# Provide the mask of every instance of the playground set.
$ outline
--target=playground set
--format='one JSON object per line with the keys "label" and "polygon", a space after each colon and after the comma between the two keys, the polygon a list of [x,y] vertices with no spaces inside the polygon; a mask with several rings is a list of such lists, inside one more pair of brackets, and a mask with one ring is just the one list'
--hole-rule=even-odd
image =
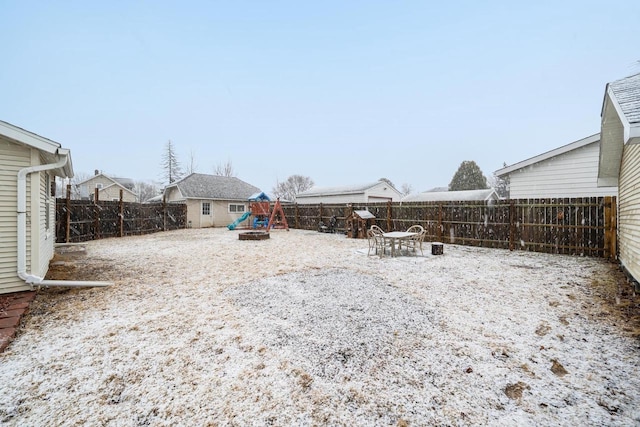
{"label": "playground set", "polygon": [[[272,208],[270,198],[263,192],[252,195],[253,196],[249,197],[250,205],[249,211],[246,212],[232,223],[227,226],[228,230],[245,229],[261,230],[267,233],[273,229],[284,229],[289,230],[288,224],[282,206],[278,197]],[[242,222],[247,220],[252,215],[254,220],[250,221],[251,226],[239,228],[238,227]]]}

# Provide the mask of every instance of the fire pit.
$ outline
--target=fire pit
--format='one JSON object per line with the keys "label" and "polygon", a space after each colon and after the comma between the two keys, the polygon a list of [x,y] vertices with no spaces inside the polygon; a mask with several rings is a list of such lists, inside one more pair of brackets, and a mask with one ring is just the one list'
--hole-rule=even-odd
{"label": "fire pit", "polygon": [[268,232],[262,231],[251,231],[249,232],[244,232],[239,234],[239,240],[265,240],[270,238],[270,236]]}

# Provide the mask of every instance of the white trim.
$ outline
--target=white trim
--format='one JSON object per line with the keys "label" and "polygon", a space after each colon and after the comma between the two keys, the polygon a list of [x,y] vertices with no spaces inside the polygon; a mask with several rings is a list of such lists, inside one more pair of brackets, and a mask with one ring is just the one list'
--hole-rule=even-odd
{"label": "white trim", "polygon": [[631,138],[631,133],[630,124],[619,103],[615,94],[608,84],[606,93],[611,101],[611,102],[614,107],[619,118],[623,126],[623,145]]}
{"label": "white trim", "polygon": [[600,133],[598,133],[587,137],[555,149],[536,156],[507,167],[497,170],[493,173],[497,176],[502,176],[531,165],[568,152],[572,151],[600,140]]}
{"label": "white trim", "polygon": [[616,177],[604,177],[602,178],[598,178],[597,181],[597,186],[600,187],[617,187],[618,185],[618,178]]}
{"label": "white trim", "polygon": [[[50,154],[58,154],[58,150],[61,149],[61,144],[15,126],[3,121],[0,121],[0,133],[9,138]],[[60,153],[64,156],[67,153]]]}

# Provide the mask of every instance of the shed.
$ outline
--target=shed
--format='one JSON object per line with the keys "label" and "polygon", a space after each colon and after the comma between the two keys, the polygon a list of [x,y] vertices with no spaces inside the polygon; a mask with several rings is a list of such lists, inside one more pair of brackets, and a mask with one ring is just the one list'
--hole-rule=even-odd
{"label": "shed", "polygon": [[338,204],[343,204],[356,203],[354,204],[394,201],[399,201],[403,195],[387,181],[379,181],[356,185],[351,185],[331,187],[314,187],[304,192],[299,193],[296,197],[296,202],[300,204],[317,204],[322,203],[329,204],[333,203]]}
{"label": "shed", "polygon": [[354,210],[350,216],[346,219],[346,223],[347,237],[352,238],[367,238],[367,231],[371,226],[375,224],[375,216],[366,210]]}

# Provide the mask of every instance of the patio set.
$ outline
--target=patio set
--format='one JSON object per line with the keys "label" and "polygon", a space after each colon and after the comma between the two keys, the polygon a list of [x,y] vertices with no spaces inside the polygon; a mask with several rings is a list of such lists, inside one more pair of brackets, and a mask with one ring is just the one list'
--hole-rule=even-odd
{"label": "patio set", "polygon": [[[367,231],[367,236],[369,244],[368,255],[376,254],[382,257],[388,254],[392,257],[405,254],[415,254],[416,256],[418,249],[423,256],[423,244],[426,234],[424,228],[419,225],[414,225],[410,227],[405,231],[396,231],[386,232],[376,225],[372,225]],[[436,251],[442,253],[442,243],[434,243],[434,245],[439,245]]]}

